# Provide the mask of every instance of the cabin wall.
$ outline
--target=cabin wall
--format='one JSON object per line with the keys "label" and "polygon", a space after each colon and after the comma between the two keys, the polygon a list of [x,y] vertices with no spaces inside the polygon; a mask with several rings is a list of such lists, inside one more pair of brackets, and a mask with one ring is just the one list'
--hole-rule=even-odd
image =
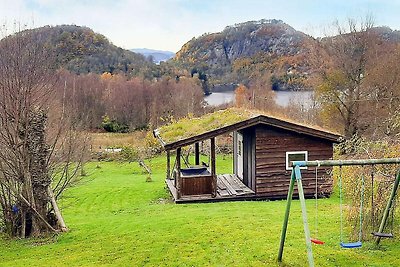
{"label": "cabin wall", "polygon": [[[271,127],[260,125],[255,130],[256,139],[255,148],[256,153],[255,160],[256,169],[255,173],[256,177],[256,195],[272,198],[286,198],[290,181],[291,171],[286,169],[286,152],[291,151],[308,151],[308,160],[324,160],[331,159],[333,155],[333,146],[332,142],[314,137],[304,135]],[[318,170],[318,191],[319,195],[329,195],[332,191],[332,179],[330,173],[331,167],[320,167]],[[301,170],[304,192],[306,197],[312,197],[315,193],[315,167],[310,167],[306,170]],[[296,185],[294,195],[298,195]]]}

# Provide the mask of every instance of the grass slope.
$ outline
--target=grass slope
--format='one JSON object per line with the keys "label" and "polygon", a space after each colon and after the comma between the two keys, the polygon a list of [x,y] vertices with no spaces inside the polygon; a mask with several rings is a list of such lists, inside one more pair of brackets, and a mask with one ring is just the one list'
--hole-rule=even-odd
{"label": "grass slope", "polygon": [[[285,201],[234,202],[178,205],[165,201],[170,197],[164,187],[165,158],[159,157],[149,163],[154,171],[153,182],[145,182],[146,176],[136,164],[98,163],[101,168],[96,168],[97,163],[92,163],[87,166],[88,176],[77,186],[68,191],[61,203],[66,221],[70,228],[70,232],[45,240],[8,240],[0,237],[0,266],[278,266],[276,260],[285,205]],[[398,239],[382,241],[384,247],[376,251],[370,243],[366,243],[361,249],[347,250],[339,249],[339,209],[338,200],[335,196],[330,199],[319,200],[319,238],[327,242],[325,246],[313,246],[316,266],[400,266],[399,254],[400,250]],[[299,201],[293,201],[284,255],[284,263],[280,266],[307,266],[307,260]],[[220,159],[218,172],[231,172],[231,158]],[[314,200],[308,200],[310,226],[313,230]]]}

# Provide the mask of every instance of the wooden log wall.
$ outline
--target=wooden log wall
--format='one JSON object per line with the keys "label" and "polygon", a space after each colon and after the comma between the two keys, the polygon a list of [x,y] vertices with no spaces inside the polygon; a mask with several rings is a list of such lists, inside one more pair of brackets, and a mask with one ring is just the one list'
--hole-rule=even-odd
{"label": "wooden log wall", "polygon": [[[331,159],[333,155],[333,144],[329,141],[296,133],[264,126],[258,126],[256,129],[256,194],[262,196],[267,196],[273,198],[286,198],[290,180],[291,171],[286,169],[286,152],[291,151],[308,151],[308,160],[324,160]],[[320,167],[318,170],[318,192],[319,196],[328,195],[332,192],[332,178],[330,174],[332,168],[328,167]],[[315,193],[315,168],[309,168],[306,170],[301,170],[305,197],[313,197]],[[296,188],[293,196],[298,195]]]}

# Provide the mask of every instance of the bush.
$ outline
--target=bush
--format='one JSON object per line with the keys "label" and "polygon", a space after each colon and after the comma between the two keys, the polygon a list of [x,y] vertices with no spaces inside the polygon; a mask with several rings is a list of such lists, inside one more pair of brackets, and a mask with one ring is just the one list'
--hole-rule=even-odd
{"label": "bush", "polygon": [[[342,168],[342,176],[344,208],[345,217],[347,221],[347,225],[352,226],[352,233],[353,238],[357,239],[359,227],[357,223],[359,219],[359,212],[361,197],[361,177],[364,177],[364,191],[363,214],[363,228],[364,238],[369,238],[373,237],[368,233],[377,231],[385,208],[391,192],[396,174],[399,169],[399,164],[387,164],[383,165],[348,166]],[[357,138],[346,142],[341,145],[336,152],[336,159],[362,159],[385,158],[400,157],[400,143],[396,141],[383,140],[379,141],[367,141],[361,138]],[[336,184],[338,184],[339,171],[339,167],[335,167]],[[391,219],[390,217],[385,230],[386,232],[390,231]],[[372,195],[374,199],[374,204],[372,207]],[[372,185],[372,173],[374,180]],[[337,193],[340,188],[337,187]]]}
{"label": "bush", "polygon": [[148,132],[145,138],[146,147],[147,153],[146,157],[151,157],[155,155],[160,154],[162,150],[162,147],[159,141],[153,136],[152,132]]}
{"label": "bush", "polygon": [[102,125],[101,123],[102,128],[108,132],[119,133],[125,133],[129,132],[129,127],[128,125],[124,123],[120,123],[113,119],[113,120],[110,119],[108,115],[106,115],[102,117]]}
{"label": "bush", "polygon": [[131,146],[125,146],[121,148],[123,149],[122,150],[120,154],[122,160],[130,162],[137,161],[139,158],[139,151],[135,148]]}

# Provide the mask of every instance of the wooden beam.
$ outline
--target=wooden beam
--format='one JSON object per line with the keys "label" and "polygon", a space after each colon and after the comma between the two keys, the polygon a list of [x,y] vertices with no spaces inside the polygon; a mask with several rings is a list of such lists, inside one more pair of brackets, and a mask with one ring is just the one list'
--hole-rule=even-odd
{"label": "wooden beam", "polygon": [[216,168],[216,164],[215,141],[215,137],[214,137],[212,138],[211,139],[211,165],[212,183],[212,196],[215,197],[216,197],[217,191],[217,181]]}
{"label": "wooden beam", "polygon": [[180,163],[181,153],[181,149],[179,146],[176,151],[176,177],[177,181],[176,185],[177,189],[177,199],[180,199],[181,197],[181,188],[182,182],[181,177],[181,173],[180,168],[181,170]]}
{"label": "wooden beam", "polygon": [[153,129],[153,136],[159,141],[162,146],[165,146],[166,145],[165,141],[161,138],[160,134],[159,129],[155,129],[154,131]]}
{"label": "wooden beam", "polygon": [[165,178],[169,179],[171,178],[171,174],[170,163],[170,151],[168,151],[170,150],[166,151],[167,161],[167,177]]}
{"label": "wooden beam", "polygon": [[195,165],[200,165],[200,152],[199,143],[197,143],[199,142],[195,143]]}
{"label": "wooden beam", "polygon": [[400,158],[383,158],[379,159],[369,159],[347,160],[330,160],[302,161],[293,161],[291,162],[291,166],[297,166],[301,167],[308,166],[340,166],[361,165],[366,165],[387,164],[396,164],[400,163]]}

